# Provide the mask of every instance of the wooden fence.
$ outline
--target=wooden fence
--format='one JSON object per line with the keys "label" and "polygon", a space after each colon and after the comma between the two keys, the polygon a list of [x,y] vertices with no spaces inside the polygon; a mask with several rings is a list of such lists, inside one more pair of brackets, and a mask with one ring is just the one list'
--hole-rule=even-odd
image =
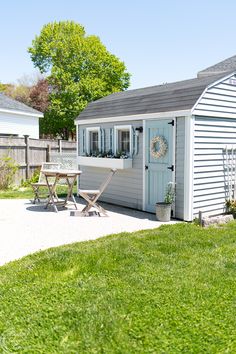
{"label": "wooden fence", "polygon": [[35,169],[40,168],[38,167],[44,162],[50,161],[50,154],[54,152],[58,152],[71,153],[76,152],[76,142],[65,141],[61,140],[34,139],[32,139],[27,136],[22,138],[18,137],[0,137],[0,158],[4,156],[8,156],[12,157],[19,167],[15,180],[15,183],[20,183],[21,181],[31,177]]}

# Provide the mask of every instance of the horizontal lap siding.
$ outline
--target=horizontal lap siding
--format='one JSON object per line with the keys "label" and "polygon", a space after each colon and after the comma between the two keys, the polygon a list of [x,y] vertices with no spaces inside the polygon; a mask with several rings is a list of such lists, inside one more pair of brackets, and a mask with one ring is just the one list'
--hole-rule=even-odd
{"label": "horizontal lap siding", "polygon": [[233,74],[232,76],[223,81],[222,81],[215,85],[208,88],[196,106],[193,112],[193,115],[201,116],[214,117],[223,117],[236,118],[236,80]]}
{"label": "horizontal lap siding", "polygon": [[214,215],[219,214],[225,211],[225,199],[228,198],[228,194],[226,186],[227,182],[225,159],[225,154],[224,150],[226,146],[230,147],[232,144],[236,144],[236,119],[225,119],[205,117],[195,117],[194,150],[194,174],[193,211],[195,218],[200,210],[206,215]]}
{"label": "horizontal lap siding", "polygon": [[0,112],[0,133],[3,134],[23,136],[24,135],[28,135],[32,138],[34,138],[38,139],[39,137],[39,118],[35,117],[27,116],[11,113],[6,113]]}
{"label": "horizontal lap siding", "polygon": [[[115,204],[142,210],[142,198],[143,180],[142,176],[143,164],[143,159],[142,154],[143,146],[142,142],[143,136],[141,132],[139,135],[139,145],[138,154],[133,156],[133,166],[131,169],[119,170],[116,172],[107,188],[99,200]],[[109,169],[92,167],[84,166],[80,167],[83,172],[80,178],[80,189],[97,189],[109,173]],[[110,129],[115,127],[113,125],[120,125],[118,121],[114,124],[97,124],[92,126],[98,126],[105,130],[106,151],[108,151],[110,147]],[[88,125],[79,126],[79,137],[81,143],[79,147],[79,155],[82,148],[82,142],[83,130],[90,126]],[[122,125],[132,125],[134,128],[142,126],[142,121],[138,121],[136,122],[122,122]]]}

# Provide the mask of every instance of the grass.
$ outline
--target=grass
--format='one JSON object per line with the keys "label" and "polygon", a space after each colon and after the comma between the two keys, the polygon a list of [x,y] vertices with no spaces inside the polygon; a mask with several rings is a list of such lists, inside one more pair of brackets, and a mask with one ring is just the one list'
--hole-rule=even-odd
{"label": "grass", "polygon": [[[32,188],[32,187],[28,186],[30,187],[18,187],[12,188],[5,190],[0,190],[0,199],[33,199],[34,195]],[[57,190],[58,194],[59,197],[63,197],[66,195],[67,191],[67,187],[65,186],[57,186]],[[48,189],[44,187],[40,189],[40,195],[47,197],[48,193]],[[76,185],[73,189],[73,192],[76,193]]]}
{"label": "grass", "polygon": [[224,227],[216,229],[202,229],[196,225],[182,224],[129,234],[125,233],[96,240],[52,249],[29,256],[0,268],[0,353],[123,353],[236,353],[236,322],[235,318],[236,302],[236,260],[235,256],[236,236],[236,223],[232,223]]}

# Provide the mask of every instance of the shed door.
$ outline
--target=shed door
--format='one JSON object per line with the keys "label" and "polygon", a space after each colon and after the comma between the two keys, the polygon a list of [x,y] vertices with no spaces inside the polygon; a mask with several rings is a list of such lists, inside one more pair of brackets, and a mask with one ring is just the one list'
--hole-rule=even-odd
{"label": "shed door", "polygon": [[145,210],[151,212],[155,212],[155,203],[164,201],[165,194],[168,183],[173,181],[174,166],[173,165],[173,127],[174,121],[168,120],[160,120],[156,121],[147,121],[146,126],[146,161],[145,165],[146,197],[146,206]]}

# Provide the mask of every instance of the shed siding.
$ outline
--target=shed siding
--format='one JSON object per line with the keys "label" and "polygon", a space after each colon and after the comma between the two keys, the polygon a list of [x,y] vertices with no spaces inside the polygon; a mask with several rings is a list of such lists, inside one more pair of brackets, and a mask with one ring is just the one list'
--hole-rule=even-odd
{"label": "shed siding", "polygon": [[223,81],[220,82],[208,88],[199,101],[193,111],[193,115],[206,116],[218,117],[222,118],[223,117],[236,118],[236,79],[233,74],[232,76]]}
{"label": "shed siding", "polygon": [[[143,146],[142,142],[143,140],[143,136],[142,132],[139,136],[138,150],[138,154],[133,156],[133,169],[118,170],[105,191],[99,200],[119,205],[130,207],[141,210],[142,208],[142,203],[143,175],[142,171],[143,167],[143,158],[142,154]],[[108,174],[109,170],[104,168],[97,168],[85,166],[80,166],[83,172],[80,178],[80,189],[96,189],[101,184]],[[114,128],[114,124],[110,123],[98,125],[105,131],[105,149],[107,152],[110,148],[110,129]],[[82,154],[83,132],[90,125],[81,125],[79,128],[79,154]],[[142,121],[132,122],[126,121],[128,122],[122,122],[122,125],[131,124],[134,128],[142,126]],[[117,121],[115,125],[120,125]]]}
{"label": "shed siding", "polygon": [[176,170],[176,188],[175,209],[175,217],[179,219],[184,219],[184,171],[185,141],[185,117],[178,117],[176,120],[176,164],[175,162]]}
{"label": "shed siding", "polygon": [[0,112],[0,134],[8,134],[17,135],[21,137],[24,135],[28,135],[32,138],[34,138],[38,139],[39,137],[39,118],[35,117],[14,114],[12,113],[6,113]]}
{"label": "shed siding", "polygon": [[215,215],[224,212],[225,199],[228,198],[225,159],[225,148],[227,144],[229,147],[236,143],[236,119],[225,119],[206,117],[195,117],[194,140],[194,181],[193,204],[193,213],[195,218],[197,216],[199,211],[201,211],[206,215]]}

